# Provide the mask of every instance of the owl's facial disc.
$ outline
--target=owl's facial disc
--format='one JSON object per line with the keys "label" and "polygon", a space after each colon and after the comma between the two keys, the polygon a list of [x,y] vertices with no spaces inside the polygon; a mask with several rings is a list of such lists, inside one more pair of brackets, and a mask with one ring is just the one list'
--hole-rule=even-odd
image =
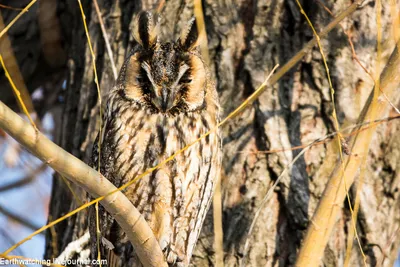
{"label": "owl's facial disc", "polygon": [[188,77],[189,73],[188,74],[189,67],[187,64],[183,64],[177,69],[171,70],[171,64],[167,64],[170,68],[159,68],[164,64],[158,64],[156,70],[152,72],[150,65],[146,62],[142,62],[141,66],[144,71],[147,78],[151,85],[149,90],[151,103],[162,113],[167,113],[173,108],[181,103],[185,88],[191,81]]}
{"label": "owl's facial disc", "polygon": [[153,112],[159,112],[165,114],[176,114],[180,112],[194,112],[203,109],[205,105],[206,92],[208,87],[206,68],[196,48],[201,40],[198,34],[197,27],[194,19],[190,20],[187,28],[182,30],[180,37],[174,42],[160,42],[157,37],[158,33],[158,19],[152,17],[150,13],[146,12],[138,16],[136,29],[134,32],[134,36],[138,44],[133,51],[135,51],[128,60],[125,72],[125,87],[123,91],[125,98],[144,108],[148,108]]}

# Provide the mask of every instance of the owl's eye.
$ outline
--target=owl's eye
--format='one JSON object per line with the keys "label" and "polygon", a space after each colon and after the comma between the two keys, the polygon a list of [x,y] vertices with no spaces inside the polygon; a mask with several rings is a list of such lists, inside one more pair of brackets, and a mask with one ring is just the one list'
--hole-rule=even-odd
{"label": "owl's eye", "polygon": [[143,94],[150,94],[151,92],[150,90],[151,86],[152,86],[150,81],[146,74],[144,75],[140,75],[136,78],[137,82],[142,90]]}
{"label": "owl's eye", "polygon": [[179,83],[182,84],[187,84],[192,82],[192,79],[188,78],[184,78],[180,79]]}
{"label": "owl's eye", "polygon": [[147,76],[148,75],[141,75],[137,77],[137,82],[141,85],[142,85],[149,82],[149,80]]}
{"label": "owl's eye", "polygon": [[188,72],[185,72],[182,76],[179,81],[179,84],[187,84],[192,82],[192,78],[191,80],[190,76]]}

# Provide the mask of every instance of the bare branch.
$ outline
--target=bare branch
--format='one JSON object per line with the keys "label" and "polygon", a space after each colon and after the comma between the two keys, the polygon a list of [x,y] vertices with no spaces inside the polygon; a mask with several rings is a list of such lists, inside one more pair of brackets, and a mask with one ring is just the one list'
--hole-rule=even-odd
{"label": "bare branch", "polygon": [[97,0],[95,0],[93,1],[95,8],[96,12],[99,20],[99,22],[103,36],[105,43],[107,51],[107,53],[109,57],[111,65],[111,67],[114,77],[115,81],[118,77],[118,75],[114,60],[114,58],[113,54],[109,40],[109,37],[106,30],[102,17],[99,6],[98,5]]}
{"label": "bare branch", "polygon": [[16,17],[3,29],[1,30],[0,34],[0,38],[8,31],[21,16],[29,10],[29,8],[38,0],[32,0]]}
{"label": "bare branch", "polygon": [[[350,156],[344,157],[345,169],[342,171],[337,167],[326,187],[325,191],[309,225],[308,229],[295,266],[317,266],[321,262],[325,247],[328,241],[340,210],[346,193],[345,187],[349,188],[353,182],[356,174],[361,162],[358,157]],[[398,72],[400,65],[400,41],[393,52],[387,64],[380,77],[380,85],[386,94],[393,102],[397,102],[399,98],[400,78]],[[389,103],[382,101],[377,101],[375,94],[376,90],[373,90],[370,95],[359,118],[358,123],[362,122],[366,120],[375,120],[383,117],[389,108]],[[359,132],[349,143],[354,153],[358,155],[363,155],[368,152],[371,138],[375,127],[372,127],[366,131]]]}
{"label": "bare branch", "polygon": [[91,168],[80,160],[64,150],[51,141],[45,136],[7,107],[4,103],[0,102],[0,127],[20,143],[34,155],[46,163],[56,171],[71,181],[80,186],[94,197],[105,196],[100,202],[105,208],[116,220],[127,235],[137,254],[144,266],[167,266],[161,249],[152,231],[143,217],[126,197],[123,193],[119,191],[116,187],[103,176],[95,170]]}

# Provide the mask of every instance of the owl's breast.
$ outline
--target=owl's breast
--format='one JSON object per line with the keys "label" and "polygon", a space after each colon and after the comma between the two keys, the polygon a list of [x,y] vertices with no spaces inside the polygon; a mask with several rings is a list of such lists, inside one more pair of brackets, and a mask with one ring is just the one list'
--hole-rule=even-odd
{"label": "owl's breast", "polygon": [[[151,227],[163,250],[169,247],[168,251],[173,251],[170,261],[175,261],[175,257],[183,259],[185,255],[191,255],[194,244],[200,231],[202,222],[208,209],[215,183],[219,173],[221,143],[217,132],[213,131],[206,138],[198,139],[203,135],[215,127],[217,123],[217,118],[206,110],[196,113],[183,113],[170,117],[159,114],[152,114],[143,109],[134,109],[130,107],[114,108],[114,112],[107,113],[112,119],[109,134],[105,133],[106,141],[110,148],[110,179],[117,187],[135,180],[124,192],[128,198],[142,214]],[[163,164],[151,172],[141,175],[159,164]],[[109,107],[114,107],[112,101]]]}
{"label": "owl's breast", "polygon": [[[116,116],[114,128],[118,130],[113,137],[113,141],[115,149],[114,153],[114,174],[121,178],[122,183],[126,183],[133,179],[138,175],[164,161],[190,144],[212,128],[216,123],[216,119],[211,117],[207,113],[185,114],[181,114],[173,117],[169,117],[158,114],[150,114],[145,111],[139,110],[134,114],[128,110]],[[218,146],[217,136],[214,133],[189,147],[164,166],[162,168],[167,176],[181,176],[187,177],[190,181],[198,173],[201,165],[209,163],[213,148]],[[185,189],[185,183],[182,188]]]}

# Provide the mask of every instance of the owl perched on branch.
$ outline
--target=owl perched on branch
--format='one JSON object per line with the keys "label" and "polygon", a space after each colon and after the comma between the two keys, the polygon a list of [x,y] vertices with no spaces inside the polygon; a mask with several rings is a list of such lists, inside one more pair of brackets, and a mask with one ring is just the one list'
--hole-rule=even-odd
{"label": "owl perched on branch", "polygon": [[[217,92],[197,47],[199,39],[196,23],[192,20],[176,42],[159,42],[158,37],[158,23],[151,13],[145,12],[139,15],[134,36],[138,44],[133,49],[122,68],[117,81],[109,96],[103,120],[103,130],[95,142],[93,152],[93,167],[97,168],[100,159],[100,172],[117,187],[130,181],[148,169],[157,165],[216,126],[219,119],[219,106]],[[142,214],[151,227],[170,266],[188,266],[205,217],[210,205],[215,185],[219,177],[221,158],[221,140],[217,130],[187,149],[165,165],[131,185],[124,192],[133,204]],[[139,266],[133,249],[124,233],[113,218],[101,207],[99,211],[100,229],[103,240],[100,245],[102,255],[109,259],[108,265],[120,266],[122,262],[132,266]],[[92,209],[90,221],[90,228],[92,244],[92,258],[97,259],[96,230],[96,216]],[[101,150],[98,149],[98,138],[101,138]]]}

